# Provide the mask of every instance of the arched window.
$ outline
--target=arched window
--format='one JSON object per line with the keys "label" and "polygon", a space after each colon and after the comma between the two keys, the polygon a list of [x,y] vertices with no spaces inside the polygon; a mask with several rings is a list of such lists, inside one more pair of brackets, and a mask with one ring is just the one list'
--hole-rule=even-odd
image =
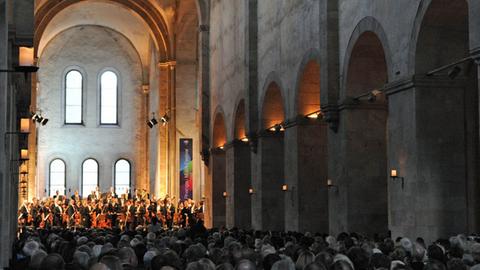
{"label": "arched window", "polygon": [[110,125],[114,124],[118,124],[117,114],[118,98],[118,80],[117,76],[114,72],[110,71],[106,71],[101,75],[100,84],[100,119],[100,123]]}
{"label": "arched window", "polygon": [[124,159],[119,159],[115,164],[115,192],[118,194],[125,194],[130,187],[131,181],[131,167],[130,162]]}
{"label": "arched window", "polygon": [[88,159],[83,162],[82,167],[82,195],[84,196],[88,196],[98,185],[98,174],[99,166],[97,161],[93,159]]}
{"label": "arched window", "polygon": [[64,161],[60,159],[54,159],[50,164],[49,173],[50,171],[49,180],[50,184],[49,191],[49,195],[55,195],[57,190],[58,191],[60,195],[65,195],[66,183],[66,166]]}
{"label": "arched window", "polygon": [[65,81],[65,124],[82,124],[82,98],[83,76],[78,70],[72,70],[67,73]]}

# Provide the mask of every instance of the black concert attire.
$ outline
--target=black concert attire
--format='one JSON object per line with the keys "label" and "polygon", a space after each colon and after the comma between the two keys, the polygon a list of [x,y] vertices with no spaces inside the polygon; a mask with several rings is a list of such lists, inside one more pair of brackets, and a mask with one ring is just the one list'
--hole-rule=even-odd
{"label": "black concert attire", "polygon": [[62,226],[62,216],[63,210],[61,206],[59,205],[55,205],[54,203],[52,211],[54,217],[53,224],[55,226]]}

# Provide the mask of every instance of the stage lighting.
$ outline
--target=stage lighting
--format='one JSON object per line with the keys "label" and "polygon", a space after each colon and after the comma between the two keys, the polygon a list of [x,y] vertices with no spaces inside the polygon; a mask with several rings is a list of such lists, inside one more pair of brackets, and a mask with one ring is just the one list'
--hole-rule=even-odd
{"label": "stage lighting", "polygon": [[164,126],[168,123],[170,119],[168,115],[166,114],[164,114],[161,118],[162,126]]}
{"label": "stage lighting", "polygon": [[453,80],[454,79],[459,75],[462,69],[458,66],[456,66],[448,72],[448,77]]}
{"label": "stage lighting", "polygon": [[152,119],[148,121],[147,122],[147,126],[148,124],[149,128],[153,128],[154,126],[158,124],[158,122],[155,117],[155,113],[152,113]]}
{"label": "stage lighting", "polygon": [[45,118],[41,117],[43,118],[38,122],[43,126],[45,126],[49,120],[50,119]]}

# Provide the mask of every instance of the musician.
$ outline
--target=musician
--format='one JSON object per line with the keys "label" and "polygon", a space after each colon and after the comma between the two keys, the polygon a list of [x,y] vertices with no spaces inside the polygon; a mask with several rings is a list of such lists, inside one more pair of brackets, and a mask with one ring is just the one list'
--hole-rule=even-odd
{"label": "musician", "polygon": [[91,226],[91,218],[90,213],[91,215],[92,208],[85,199],[82,202],[82,207],[80,208],[81,220],[81,225],[86,228],[90,228]]}
{"label": "musician", "polygon": [[69,200],[68,205],[66,209],[66,214],[68,215],[66,219],[67,221],[67,227],[70,227],[74,225],[75,224],[74,219],[74,215],[76,211],[75,201],[73,200]]}
{"label": "musician", "polygon": [[133,203],[132,200],[128,200],[127,202],[126,213],[127,217],[126,218],[126,228],[129,230],[134,230],[135,224],[135,219],[136,207]]}
{"label": "musician", "polygon": [[34,197],[33,200],[33,202],[30,209],[31,215],[32,225],[35,227],[39,227],[41,220],[41,208],[38,202],[38,199]]}
{"label": "musician", "polygon": [[62,226],[62,216],[63,212],[64,212],[59,199],[55,199],[52,209],[51,213],[52,212],[54,217],[53,224],[55,226]]}
{"label": "musician", "polygon": [[138,225],[144,226],[145,224],[145,215],[146,211],[145,207],[144,202],[143,200],[137,200],[135,203],[136,207],[135,218],[135,227],[140,226]]}
{"label": "musician", "polygon": [[19,215],[18,219],[19,223],[25,225],[23,226],[28,226],[28,222],[29,210],[28,202],[26,201],[25,200],[22,204],[22,205],[19,210]]}
{"label": "musician", "polygon": [[107,198],[118,198],[117,193],[116,195],[114,187],[110,187],[110,190],[107,194]]}
{"label": "musician", "polygon": [[82,199],[81,196],[79,194],[78,190],[75,190],[74,195],[71,196],[71,199],[75,201],[76,202],[82,201],[80,200]]}
{"label": "musician", "polygon": [[112,227],[116,227],[117,225],[117,221],[118,213],[122,212],[121,211],[121,206],[117,203],[117,199],[116,197],[112,197],[112,198],[109,204],[108,203],[107,218],[109,218],[111,221],[111,225]]}

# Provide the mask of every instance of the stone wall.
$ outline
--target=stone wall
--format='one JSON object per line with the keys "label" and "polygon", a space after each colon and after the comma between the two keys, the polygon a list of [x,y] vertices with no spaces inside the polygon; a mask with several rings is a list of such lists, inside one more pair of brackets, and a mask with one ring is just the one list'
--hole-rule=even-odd
{"label": "stone wall", "polygon": [[[113,183],[113,166],[117,159],[125,158],[132,162],[132,187],[148,188],[146,184],[146,153],[145,120],[147,115],[144,95],[142,91],[142,67],[138,54],[127,39],[119,33],[108,28],[96,26],[78,26],[67,30],[56,36],[48,45],[40,57],[38,78],[39,84],[37,107],[42,110],[42,114],[50,120],[47,125],[38,129],[38,146],[37,195],[44,196],[49,183],[49,163],[56,158],[62,158],[66,163],[67,192],[72,193],[77,189],[81,190],[81,175],[82,162],[88,158],[95,158],[99,164],[99,178],[101,190],[106,191]],[[64,125],[64,92],[63,88],[65,74],[71,69],[81,70],[84,79],[83,98],[83,125]],[[118,126],[101,126],[99,118],[99,80],[101,72],[111,69],[118,74]]]}

